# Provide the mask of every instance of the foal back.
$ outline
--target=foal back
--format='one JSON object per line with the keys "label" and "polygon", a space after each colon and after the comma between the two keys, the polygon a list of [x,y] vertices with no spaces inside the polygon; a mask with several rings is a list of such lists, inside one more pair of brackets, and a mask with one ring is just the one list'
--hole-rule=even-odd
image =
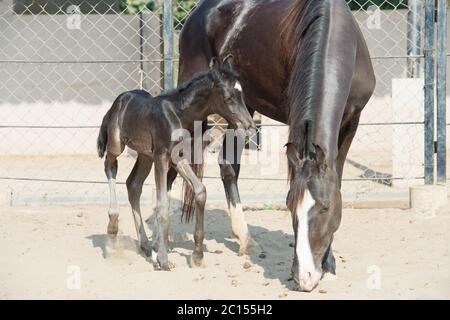
{"label": "foal back", "polygon": [[153,141],[151,131],[150,115],[153,111],[154,99],[148,92],[141,90],[134,90],[120,94],[104,117],[101,128],[98,141],[98,148],[99,156],[102,157],[106,151],[110,154],[117,156],[121,154],[126,146],[140,153],[147,155],[151,155],[153,148]]}

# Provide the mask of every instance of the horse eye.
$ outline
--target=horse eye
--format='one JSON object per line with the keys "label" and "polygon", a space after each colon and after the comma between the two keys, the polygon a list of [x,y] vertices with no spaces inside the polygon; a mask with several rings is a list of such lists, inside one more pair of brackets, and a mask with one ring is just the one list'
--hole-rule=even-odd
{"label": "horse eye", "polygon": [[322,207],[319,212],[322,214],[328,212],[329,208],[327,207]]}

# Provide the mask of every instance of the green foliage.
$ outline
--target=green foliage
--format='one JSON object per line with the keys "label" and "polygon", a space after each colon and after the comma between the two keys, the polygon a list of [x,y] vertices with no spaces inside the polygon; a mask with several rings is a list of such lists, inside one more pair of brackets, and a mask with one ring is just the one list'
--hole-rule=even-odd
{"label": "green foliage", "polygon": [[348,5],[349,5],[352,10],[367,10],[369,7],[374,5],[383,10],[402,9],[407,9],[408,7],[408,0],[347,0]]}
{"label": "green foliage", "polygon": [[131,14],[136,14],[141,12],[147,10],[153,11],[155,8],[155,1],[153,0],[119,0],[119,7],[121,11],[121,12]]}
{"label": "green foliage", "polygon": [[[402,9],[408,9],[408,0],[346,0],[352,10],[367,10],[369,7],[374,5],[383,10]],[[163,5],[163,0],[118,0],[121,12],[131,14],[135,14],[147,10],[155,11],[155,10]],[[188,17],[191,11],[200,0],[173,0],[174,27],[176,30],[180,30]]]}
{"label": "green foliage", "polygon": [[271,203],[264,203],[263,206],[264,210],[271,211],[275,211],[276,209],[276,207]]}
{"label": "green foliage", "polygon": [[[117,0],[119,3],[119,7],[122,13],[131,14],[136,14],[145,10],[155,11],[163,7],[164,0]],[[174,27],[176,30],[180,30],[184,24],[189,15],[191,11],[196,5],[200,0],[173,0],[173,5]]]}

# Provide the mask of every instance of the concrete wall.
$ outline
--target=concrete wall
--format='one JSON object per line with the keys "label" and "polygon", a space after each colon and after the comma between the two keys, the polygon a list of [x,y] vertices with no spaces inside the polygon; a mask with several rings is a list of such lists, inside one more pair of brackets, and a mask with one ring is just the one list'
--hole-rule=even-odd
{"label": "concrete wall", "polygon": [[[147,74],[142,75],[140,62],[126,62],[130,60],[141,60],[140,49],[139,20],[137,16],[127,15],[81,15],[80,29],[67,28],[67,15],[18,15],[13,12],[12,7],[2,2],[0,8],[0,61],[12,61],[7,63],[0,63],[0,126],[55,126],[59,127],[72,126],[98,126],[104,114],[118,94],[126,90],[140,88],[142,82],[147,83],[149,92],[156,95],[161,91],[162,67],[160,18],[152,14],[145,18],[143,51],[146,59],[155,61],[146,63]],[[0,154],[60,154],[91,153],[95,151],[95,138],[98,129],[32,128],[0,128]],[[66,61],[63,63],[28,63],[37,61]],[[108,63],[108,61],[120,61],[116,63]]]}

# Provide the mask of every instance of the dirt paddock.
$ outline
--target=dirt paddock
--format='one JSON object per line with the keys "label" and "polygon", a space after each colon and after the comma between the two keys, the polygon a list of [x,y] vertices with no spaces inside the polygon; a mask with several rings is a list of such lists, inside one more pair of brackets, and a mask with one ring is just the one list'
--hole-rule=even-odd
{"label": "dirt paddock", "polygon": [[[44,206],[0,207],[0,297],[4,299],[30,298],[37,299],[223,299],[377,299],[385,298],[408,299],[450,298],[450,265],[449,246],[450,212],[443,211],[434,217],[409,210],[344,210],[342,224],[335,237],[334,250],[337,261],[337,278],[325,277],[313,293],[297,293],[293,282],[289,280],[293,250],[290,246],[293,236],[289,213],[282,211],[246,211],[252,235],[265,252],[265,258],[259,254],[243,257],[237,256],[238,244],[231,236],[230,223],[225,210],[209,208],[206,213],[205,267],[190,268],[190,256],[193,246],[192,233],[193,225],[182,225],[178,214],[173,214],[171,230],[172,248],[169,258],[174,267],[171,272],[155,271],[151,261],[140,254],[136,247],[136,237],[129,207],[122,207],[119,236],[114,242],[105,233],[107,221],[107,206]],[[151,207],[143,207],[147,218],[151,213]]]}

